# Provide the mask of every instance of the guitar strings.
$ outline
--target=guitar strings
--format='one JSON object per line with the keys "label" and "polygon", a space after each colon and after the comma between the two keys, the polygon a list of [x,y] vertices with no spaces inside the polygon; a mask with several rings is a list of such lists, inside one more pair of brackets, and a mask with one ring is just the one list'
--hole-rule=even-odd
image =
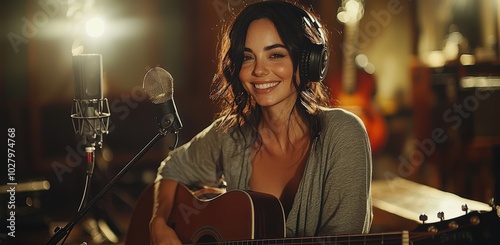
{"label": "guitar strings", "polygon": [[404,240],[404,232],[396,232],[392,233],[375,234],[357,235],[334,236],[316,237],[287,238],[260,239],[246,240],[231,241],[217,242],[207,242],[195,243],[201,245],[224,244],[236,244],[240,245],[251,244],[292,244],[290,245],[299,244],[305,245],[312,244],[334,244],[338,243],[343,244],[359,243],[368,244],[379,244],[383,241],[383,244],[401,244]]}

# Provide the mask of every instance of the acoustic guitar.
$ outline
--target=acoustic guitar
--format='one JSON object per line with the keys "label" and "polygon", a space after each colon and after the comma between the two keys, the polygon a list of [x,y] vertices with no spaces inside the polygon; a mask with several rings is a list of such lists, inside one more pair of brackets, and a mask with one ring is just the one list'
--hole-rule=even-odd
{"label": "acoustic guitar", "polygon": [[[358,28],[359,22],[365,12],[362,0],[344,0],[341,7],[339,8],[337,16],[340,22],[344,23],[343,40],[340,45],[342,56],[342,71],[331,77],[329,83],[332,88],[332,95],[335,100],[339,102],[339,106],[358,115],[365,125],[373,153],[377,153],[381,151],[385,145],[387,137],[387,129],[384,118],[373,105],[373,97],[375,93],[375,88],[376,82],[372,71],[369,69],[372,65],[365,56],[359,56],[359,50],[358,37],[359,33]],[[358,57],[363,57],[362,61],[358,66],[355,60]]]}
{"label": "acoustic guitar", "polygon": [[[201,199],[183,185],[178,185],[172,212],[168,221],[169,226],[174,229],[182,243],[187,244],[340,244],[344,245],[391,244],[481,244],[489,245],[500,244],[500,209],[497,207],[488,212],[470,212],[460,217],[451,220],[419,225],[414,231],[400,231],[385,233],[351,234],[332,236],[289,238],[285,238],[285,228],[286,224],[280,202],[273,196],[256,192],[236,190],[227,192],[206,200]],[[148,226],[151,215],[153,199],[153,187],[149,186],[139,200],[131,219],[125,242],[126,245],[149,244],[150,240]]]}

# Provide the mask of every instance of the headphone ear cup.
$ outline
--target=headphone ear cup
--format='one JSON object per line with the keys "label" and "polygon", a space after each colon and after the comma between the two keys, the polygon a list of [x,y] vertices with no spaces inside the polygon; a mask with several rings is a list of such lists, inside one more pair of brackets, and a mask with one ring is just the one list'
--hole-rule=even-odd
{"label": "headphone ear cup", "polygon": [[309,82],[319,82],[323,81],[326,75],[328,68],[328,52],[326,47],[322,44],[313,44],[307,49],[303,49],[302,53],[299,67],[301,80],[305,80]]}

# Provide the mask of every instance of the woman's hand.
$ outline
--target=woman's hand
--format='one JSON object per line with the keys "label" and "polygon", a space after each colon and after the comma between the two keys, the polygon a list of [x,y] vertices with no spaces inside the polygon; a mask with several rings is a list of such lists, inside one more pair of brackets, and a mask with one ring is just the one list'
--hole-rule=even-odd
{"label": "woman's hand", "polygon": [[150,225],[151,244],[156,245],[180,245],[182,244],[177,235],[173,229],[167,225],[165,219],[160,217],[156,217],[151,220]]}

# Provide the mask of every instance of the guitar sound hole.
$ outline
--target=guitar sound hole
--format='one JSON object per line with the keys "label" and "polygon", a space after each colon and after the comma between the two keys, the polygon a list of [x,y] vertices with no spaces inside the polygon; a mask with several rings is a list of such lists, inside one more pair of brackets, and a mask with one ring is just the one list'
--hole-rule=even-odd
{"label": "guitar sound hole", "polygon": [[210,235],[203,235],[203,236],[199,238],[196,242],[196,244],[214,244],[218,242],[217,239]]}

